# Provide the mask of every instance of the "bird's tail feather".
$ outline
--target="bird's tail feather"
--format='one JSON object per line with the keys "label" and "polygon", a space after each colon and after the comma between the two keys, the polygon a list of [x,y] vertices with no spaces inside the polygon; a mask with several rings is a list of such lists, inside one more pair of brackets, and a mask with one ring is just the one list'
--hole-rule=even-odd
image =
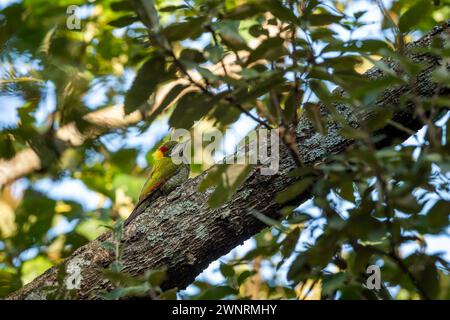
{"label": "bird's tail feather", "polygon": [[124,226],[126,226],[133,220],[143,212],[144,212],[147,207],[152,203],[153,199],[155,199],[161,195],[162,191],[158,189],[148,195],[144,198],[139,201],[135,207],[132,212],[124,222]]}

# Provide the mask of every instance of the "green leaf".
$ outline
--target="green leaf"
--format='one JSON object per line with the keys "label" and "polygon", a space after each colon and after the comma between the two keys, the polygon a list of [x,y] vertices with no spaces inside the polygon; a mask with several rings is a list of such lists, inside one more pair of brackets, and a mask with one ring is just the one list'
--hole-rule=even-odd
{"label": "green leaf", "polygon": [[277,86],[284,82],[286,80],[280,74],[276,74],[272,76],[259,82],[255,83],[253,87],[249,89],[245,88],[237,90],[235,97],[235,101],[240,104],[246,102],[251,101],[259,97],[273,89]]}
{"label": "green leaf", "polygon": [[37,191],[31,189],[27,189],[24,194],[24,197],[20,205],[16,210],[16,222],[18,226],[20,226],[19,233],[16,235],[18,243],[15,245],[23,246],[41,243],[44,239],[44,237],[52,225],[53,220],[55,213],[55,209],[56,201],[47,197],[46,195]]}
{"label": "green leaf", "polygon": [[133,7],[130,1],[126,0],[127,1],[121,1],[113,2],[110,4],[110,8],[114,11],[133,11]]}
{"label": "green leaf", "polygon": [[283,5],[281,1],[277,0],[265,0],[260,2],[260,4],[278,18],[283,21],[290,22],[295,24],[299,24],[299,20],[293,11],[292,11]]}
{"label": "green leaf", "polygon": [[173,23],[163,30],[163,33],[169,41],[179,41],[187,39],[195,39],[199,37],[205,30],[203,26],[205,19],[204,17],[195,17],[197,18],[192,18],[186,21],[178,23]]}
{"label": "green leaf", "polygon": [[118,28],[122,28],[130,25],[138,21],[139,21],[138,17],[134,15],[126,15],[109,22],[108,25]]}
{"label": "green leaf", "polygon": [[225,278],[230,278],[234,276],[235,275],[235,271],[233,267],[233,266],[227,264],[221,263],[220,266],[220,271]]}
{"label": "green leaf", "polygon": [[215,83],[214,82],[219,80],[220,78],[220,77],[209,70],[209,69],[201,67],[197,65],[195,69],[199,72],[201,76],[211,83]]}
{"label": "green leaf", "polygon": [[165,59],[160,56],[155,56],[148,60],[139,70],[130,89],[127,93],[125,99],[125,110],[127,114],[133,112],[144,104],[148,100],[150,96],[156,89],[159,83],[160,83],[167,79],[167,75],[165,67]]}
{"label": "green leaf", "polygon": [[360,41],[360,46],[359,46],[357,51],[359,52],[372,53],[377,53],[381,51],[382,50],[390,50],[390,48],[387,43],[381,40],[373,39],[366,39],[368,40],[364,40]]}
{"label": "green leaf", "polygon": [[322,81],[314,80],[316,79],[312,79],[309,81],[309,85],[311,89],[314,93],[323,103],[327,103],[331,101],[331,94],[327,87],[326,86]]}
{"label": "green leaf", "polygon": [[249,18],[262,13],[265,11],[262,7],[253,3],[246,3],[239,6],[234,9],[227,12],[226,11],[225,17],[226,19],[235,20],[241,20]]}
{"label": "green leaf", "polygon": [[222,39],[225,44],[235,50],[247,49],[247,45],[244,39],[241,35],[239,31],[239,21],[227,20],[219,21],[212,24],[213,29],[218,32]]}
{"label": "green leaf", "polygon": [[11,270],[12,271],[8,270],[0,269],[0,297],[4,297],[13,292],[17,290],[22,286],[22,282],[19,275]]}
{"label": "green leaf", "polygon": [[150,288],[149,285],[144,283],[140,285],[121,288],[117,288],[107,293],[102,295],[102,299],[103,298],[107,300],[116,300],[127,297],[144,297],[148,295],[148,292]]}
{"label": "green leaf", "polygon": [[357,20],[358,20],[368,12],[365,10],[361,10],[363,11],[358,11],[353,14],[354,18]]}
{"label": "green leaf", "polygon": [[335,72],[339,71],[343,72],[351,70],[354,70],[357,65],[361,64],[362,61],[360,56],[355,55],[345,55],[347,56],[342,56],[338,57],[328,58],[324,60],[323,65],[324,65],[335,70]]}
{"label": "green leaf", "polygon": [[196,299],[201,300],[217,300],[222,299],[230,295],[232,295],[237,294],[237,290],[231,287],[227,286],[214,286],[202,292],[202,294]]}
{"label": "green leaf", "polygon": [[428,211],[427,216],[427,222],[429,230],[434,233],[439,233],[445,230],[445,228],[449,225],[450,205],[450,201],[440,200]]}
{"label": "green leaf", "polygon": [[133,170],[136,165],[136,159],[138,155],[138,150],[133,148],[125,148],[111,154],[111,164],[115,165],[117,168],[125,173],[129,173]]}
{"label": "green leaf", "polygon": [[112,254],[114,254],[116,250],[116,245],[114,243],[107,241],[103,241],[105,242],[102,242],[100,246],[105,249],[109,251]]}
{"label": "green leaf", "polygon": [[276,197],[277,202],[282,204],[287,203],[287,202],[296,198],[302,194],[313,184],[314,180],[313,178],[309,177],[305,178],[301,180],[296,182],[292,185],[288,187],[284,190],[278,193]]}
{"label": "green leaf", "polygon": [[231,164],[233,165],[220,164],[214,167],[202,181],[197,189],[201,192],[205,192],[209,187],[215,187],[215,189],[210,196],[208,203],[210,207],[215,208],[220,206],[229,200],[235,192],[242,184],[245,180],[253,167],[252,165]]}
{"label": "green leaf", "polygon": [[294,229],[289,232],[285,239],[281,242],[281,246],[280,250],[284,258],[285,257],[286,258],[290,256],[294,250],[298,242],[300,235],[301,230],[299,227],[295,227]]}
{"label": "green leaf", "polygon": [[237,121],[239,118],[241,114],[240,110],[237,108],[228,108],[224,106],[229,106],[229,104],[218,103],[214,108],[211,113],[211,117],[214,121],[214,125],[220,127],[225,127]]}
{"label": "green leaf", "polygon": [[109,269],[105,269],[101,270],[103,276],[107,279],[114,283],[119,284],[122,286],[131,286],[138,285],[143,282],[142,281],[136,277],[134,277],[126,273],[122,272],[113,271]]}
{"label": "green leaf", "polygon": [[257,24],[252,26],[249,28],[249,34],[256,38],[257,38],[263,35],[268,37],[269,35],[269,34],[268,30],[264,29],[261,25]]}
{"label": "green leaf", "polygon": [[311,267],[308,263],[307,260],[307,255],[308,254],[304,253],[297,256],[290,266],[287,275],[287,279],[291,281],[299,281],[308,279],[309,275],[310,275]]}
{"label": "green leaf", "polygon": [[399,22],[399,28],[401,32],[406,33],[412,30],[416,26],[418,25],[420,21],[424,19],[428,15],[432,8],[432,4],[430,0],[419,0],[412,6],[400,17]]}
{"label": "green leaf", "polygon": [[0,158],[7,159],[11,159],[15,154],[15,149],[13,144],[12,135],[11,135],[7,133],[1,133],[0,136]]}
{"label": "green leaf", "polygon": [[345,200],[350,202],[355,203],[355,198],[353,185],[353,181],[349,179],[346,179],[340,182],[340,188],[339,195]]}
{"label": "green leaf", "polygon": [[354,128],[349,126],[346,126],[341,129],[340,134],[344,137],[352,139],[363,139],[366,137],[366,133],[362,130]]}
{"label": "green leaf", "polygon": [[191,48],[187,48],[182,51],[180,55],[179,60],[187,64],[199,64],[205,62],[205,59],[202,52],[199,51]]}
{"label": "green leaf", "polygon": [[320,110],[320,106],[316,104],[308,103],[304,106],[306,114],[306,115],[313,125],[316,131],[320,133],[322,135],[326,135],[327,133],[327,125],[325,120],[322,116]]}
{"label": "green leaf", "polygon": [[160,12],[172,12],[183,9],[189,9],[189,6],[185,5],[168,5],[170,6],[166,6],[159,9]]}
{"label": "green leaf", "polygon": [[120,188],[124,191],[126,195],[130,197],[136,202],[138,198],[143,185],[145,182],[145,178],[141,177],[137,177],[123,173],[115,175],[112,181],[112,186],[115,191]]}
{"label": "green leaf", "polygon": [[440,289],[440,284],[439,282],[440,278],[437,267],[434,263],[428,263],[423,270],[423,272],[421,273],[419,281],[422,283],[422,286],[427,293],[428,291],[428,295],[432,297],[432,299],[436,299],[439,293]]}
{"label": "green leaf", "polygon": [[239,274],[239,275],[237,279],[238,285],[241,286],[247,279],[257,273],[254,271],[246,270]]}
{"label": "green leaf", "polygon": [[284,231],[287,230],[279,221],[268,216],[256,210],[252,210],[252,212],[251,213],[259,220],[268,226],[276,228]]}
{"label": "green leaf", "polygon": [[408,194],[404,196],[396,196],[393,200],[394,205],[396,209],[404,213],[411,214],[417,214],[421,209],[421,207],[414,196],[412,194]]}
{"label": "green leaf", "polygon": [[361,241],[365,241],[374,242],[380,241],[385,234],[385,227],[382,222],[367,214],[362,213],[351,217],[348,222],[346,226],[347,231],[352,237],[361,239]]}
{"label": "green leaf", "polygon": [[446,66],[442,66],[440,67],[435,69],[432,74],[432,80],[442,85],[449,86],[450,86],[450,75],[448,70]]}
{"label": "green leaf", "polygon": [[191,92],[183,96],[178,102],[176,107],[169,120],[169,126],[176,128],[191,128],[195,121],[197,121],[208,114],[220,99],[220,95],[212,97],[208,96],[204,94],[195,92]]}
{"label": "green leaf", "polygon": [[160,270],[151,270],[146,272],[144,276],[144,278],[150,284],[155,287],[156,286],[160,286],[167,277],[167,273],[166,270],[162,269]]}
{"label": "green leaf", "polygon": [[152,123],[160,114],[164,112],[165,109],[171,106],[185,89],[190,86],[181,84],[177,84],[170,90],[164,98],[160,105],[151,113],[147,120],[146,120],[148,125]]}
{"label": "green leaf", "polygon": [[366,123],[367,129],[371,132],[384,128],[392,117],[394,113],[390,110],[388,110],[385,108],[379,110],[375,110],[374,112],[367,121]]}
{"label": "green leaf", "polygon": [[251,63],[260,59],[266,59],[270,61],[276,60],[282,56],[288,54],[288,50],[284,46],[284,39],[277,37],[269,38],[260,44],[256,49],[252,51],[246,63],[248,65]]}
{"label": "green leaf", "polygon": [[340,22],[340,21],[343,17],[339,15],[335,15],[328,13],[317,13],[319,14],[315,14],[308,16],[308,22],[309,22],[311,26],[322,26]]}
{"label": "green leaf", "polygon": [[343,272],[339,272],[332,274],[324,275],[322,282],[322,290],[321,294],[324,295],[328,295],[332,294],[337,290],[343,286],[347,280],[347,274]]}
{"label": "green leaf", "polygon": [[173,288],[175,289],[171,289],[164,292],[160,295],[158,297],[159,300],[177,300],[177,296],[178,288]]}
{"label": "green leaf", "polygon": [[290,87],[290,91],[285,100],[283,104],[284,107],[283,110],[284,117],[290,122],[292,121],[298,112],[298,109],[300,105],[300,103],[303,99],[304,92],[302,90],[298,90],[297,95],[296,95],[294,87]]}
{"label": "green leaf", "polygon": [[367,101],[371,102],[375,100],[379,95],[383,91],[389,88],[402,84],[402,80],[396,76],[387,76],[380,79],[372,80],[368,81],[365,79],[361,79],[361,83],[358,83],[354,88],[350,88],[350,92],[353,97]]}
{"label": "green leaf", "polygon": [[218,63],[222,58],[224,54],[224,51],[222,47],[221,46],[211,45],[206,46],[205,49],[204,49],[207,54],[207,58],[213,62],[214,63]]}
{"label": "green leaf", "polygon": [[[334,49],[333,51],[337,50],[333,48],[341,48],[343,44],[344,43],[338,40],[337,41],[337,36],[336,32],[332,30],[327,27],[319,27],[312,30],[311,31],[311,39],[314,41],[320,41],[318,40],[324,41],[328,43],[329,41],[329,45],[322,50],[322,52],[328,52],[330,47]],[[302,47],[306,47],[306,44],[303,44]]]}
{"label": "green leaf", "polygon": [[45,272],[48,269],[54,265],[46,256],[40,255],[32,259],[28,260],[23,263],[21,268],[22,276],[22,281],[24,285],[30,282],[38,276]]}
{"label": "green leaf", "polygon": [[439,282],[440,276],[436,264],[436,257],[432,256],[428,256],[424,254],[420,253],[414,253],[407,257],[404,262],[412,272],[416,280],[422,289],[431,299],[436,299],[439,292],[440,286]]}

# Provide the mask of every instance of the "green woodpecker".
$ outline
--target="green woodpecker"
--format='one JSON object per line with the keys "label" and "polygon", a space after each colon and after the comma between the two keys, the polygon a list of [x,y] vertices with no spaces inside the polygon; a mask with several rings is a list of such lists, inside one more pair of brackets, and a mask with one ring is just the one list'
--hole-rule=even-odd
{"label": "green woodpecker", "polygon": [[125,222],[124,225],[127,225],[147,208],[151,201],[164,194],[168,194],[182,183],[188,179],[190,166],[184,163],[180,164],[175,164],[172,160],[171,155],[181,151],[182,144],[174,141],[170,141],[165,143],[152,154],[155,161],[149,176],[142,189],[138,203],[135,208]]}

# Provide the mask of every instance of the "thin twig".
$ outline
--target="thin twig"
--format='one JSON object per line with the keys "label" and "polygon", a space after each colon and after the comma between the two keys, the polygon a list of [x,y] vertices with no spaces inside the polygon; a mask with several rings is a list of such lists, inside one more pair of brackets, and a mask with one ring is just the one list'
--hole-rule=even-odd
{"label": "thin twig", "polygon": [[306,300],[306,299],[311,293],[318,282],[318,279],[315,279],[311,285],[308,289],[306,293],[303,295],[302,300]]}
{"label": "thin twig", "polygon": [[[217,35],[213,28],[209,26],[207,26],[206,29],[211,33],[215,46],[217,47],[219,44],[217,37]],[[228,74],[227,69],[222,56],[220,60],[220,61],[223,71],[224,71],[224,75],[228,77]],[[229,91],[231,91],[231,87],[229,83],[227,83],[227,87]]]}

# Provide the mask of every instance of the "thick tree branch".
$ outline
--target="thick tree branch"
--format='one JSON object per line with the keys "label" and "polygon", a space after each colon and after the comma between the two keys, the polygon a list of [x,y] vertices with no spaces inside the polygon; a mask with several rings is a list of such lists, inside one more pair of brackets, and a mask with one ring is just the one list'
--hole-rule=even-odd
{"label": "thick tree branch", "polygon": [[[250,211],[257,210],[263,214],[277,219],[280,207],[274,200],[275,195],[291,183],[291,179],[286,174],[296,166],[285,147],[281,146],[280,155],[280,172],[272,176],[261,176],[257,167],[250,173],[245,183],[228,203],[217,209],[210,209],[206,203],[211,190],[201,193],[197,191],[198,184],[206,173],[186,182],[170,194],[149,205],[144,212],[126,227],[122,243],[124,271],[132,275],[138,276],[151,269],[166,268],[168,277],[162,287],[167,288],[184,288],[193,281],[196,276],[212,262],[266,227]],[[103,278],[100,269],[107,268],[114,259],[114,254],[103,248],[101,243],[112,238],[111,233],[107,233],[75,251],[66,261],[66,265],[77,264],[82,268],[81,288],[76,292],[79,299],[96,299],[100,290],[111,289],[111,284]],[[344,152],[354,142],[339,135],[340,126],[334,122],[329,123],[328,135],[323,136],[313,130],[313,125],[303,116],[299,121],[297,129],[297,142],[303,162],[308,165],[324,161],[329,155]],[[403,109],[398,108],[400,97],[411,90],[408,86],[389,89],[377,101],[378,108],[391,108],[394,112],[394,120],[410,130],[418,130],[423,124],[416,118],[413,105]],[[9,297],[13,299],[45,299],[46,295],[45,287],[58,286],[57,279],[59,268],[55,266]],[[430,73],[441,62],[438,58],[428,55],[413,55],[411,59],[427,63],[430,67],[421,74],[416,84],[415,92],[424,97],[440,94],[448,95],[448,91],[437,92],[438,88],[430,79]],[[377,146],[388,145],[405,138],[407,134],[395,127],[389,126],[380,131],[382,138]],[[359,121],[371,115],[366,113],[357,114],[343,105],[336,105],[337,110],[353,125],[358,126]],[[433,38],[449,31],[450,22],[441,27],[437,27],[425,37],[408,47],[428,46]],[[383,72],[377,69],[370,69],[366,75],[372,79],[383,77]],[[307,199],[306,195],[296,201],[299,204]],[[394,63],[386,61],[394,69],[398,69]]]}

